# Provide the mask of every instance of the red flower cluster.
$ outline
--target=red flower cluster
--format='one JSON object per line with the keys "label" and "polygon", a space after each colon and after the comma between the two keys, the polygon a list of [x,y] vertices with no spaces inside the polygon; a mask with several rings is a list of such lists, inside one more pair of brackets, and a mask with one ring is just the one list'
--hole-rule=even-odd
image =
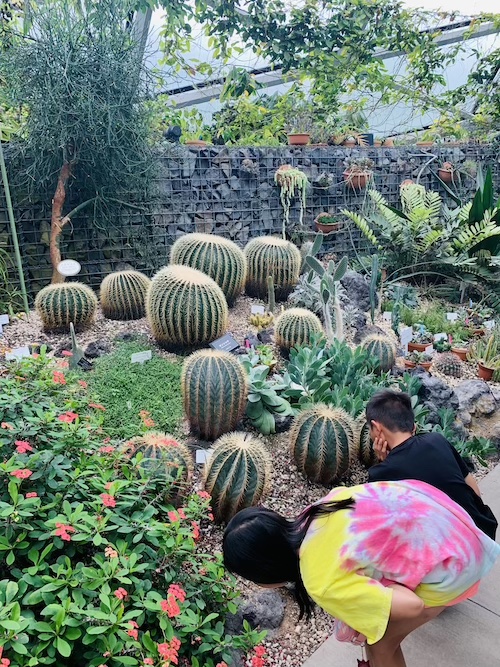
{"label": "red flower cluster", "polygon": [[178,651],[181,645],[180,639],[173,637],[171,641],[167,643],[158,644],[158,652],[161,658],[168,664],[172,663],[176,665],[178,664]]}
{"label": "red flower cluster", "polygon": [[85,389],[89,386],[88,385],[87,382],[82,380],[78,380],[78,384]]}
{"label": "red flower cluster", "polygon": [[114,447],[109,445],[105,445],[100,447],[99,452],[105,454],[110,454],[114,452]]}
{"label": "red flower cluster", "polygon": [[66,385],[66,381],[64,373],[60,371],[54,371],[53,374],[53,382],[56,384]]}
{"label": "red flower cluster", "polygon": [[120,587],[114,592],[114,594],[119,600],[123,600],[124,599],[128,596],[128,593],[124,588]]}
{"label": "red flower cluster", "polygon": [[227,663],[223,662],[219,662],[221,663],[217,663],[216,667],[228,667]]}
{"label": "red flower cluster", "polygon": [[251,659],[251,667],[265,667],[265,661],[263,656],[266,654],[266,649],[262,646],[255,646],[254,649],[255,655]]}
{"label": "red flower cluster", "polygon": [[132,628],[127,631],[127,634],[135,640],[137,641],[138,639],[138,624],[134,621],[132,620],[128,622],[131,627]]}
{"label": "red flower cluster", "polygon": [[169,586],[167,600],[161,600],[161,607],[162,611],[166,612],[169,618],[177,617],[181,612],[178,601],[182,603],[186,600],[186,594],[183,588],[177,584],[173,584]]}
{"label": "red flower cluster", "polygon": [[206,499],[210,500],[211,498],[210,494],[208,492],[201,490],[200,489],[197,493],[198,496],[202,499]]}
{"label": "red flower cluster", "polygon": [[113,495],[112,495],[104,493],[100,494],[100,496],[104,505],[104,506],[108,507],[113,508],[116,506],[116,501]]}
{"label": "red flower cluster", "polygon": [[9,423],[5,422],[1,422],[1,428],[3,429],[12,430],[15,428]]}
{"label": "red flower cluster", "polygon": [[12,477],[13,476],[19,479],[26,479],[30,477],[33,473],[31,470],[27,469],[19,469],[10,473]]}
{"label": "red flower cluster", "polygon": [[68,423],[72,423],[74,421],[78,418],[78,414],[75,413],[70,411],[66,411],[68,412],[62,414],[58,416],[58,420],[62,422]]}
{"label": "red flower cluster", "polygon": [[145,658],[143,662],[144,665],[154,665],[154,660],[152,658],[148,657],[149,658]]}
{"label": "red flower cluster", "polygon": [[191,526],[193,527],[193,531],[192,536],[195,541],[200,538],[200,531],[198,523],[195,521],[191,521]]}
{"label": "red flower cluster", "polygon": [[176,584],[171,584],[168,590],[168,594],[173,596],[173,597],[181,602],[181,603],[185,601],[186,597],[186,594],[184,590],[180,585]]}
{"label": "red flower cluster", "polygon": [[38,497],[38,496],[36,492],[30,492],[26,494],[26,498],[33,498]]}
{"label": "red flower cluster", "polygon": [[62,540],[67,541],[71,541],[71,537],[70,533],[75,533],[76,529],[70,525],[68,525],[61,523],[56,523],[56,528],[55,535],[61,537]]}
{"label": "red flower cluster", "polygon": [[34,451],[30,444],[26,441],[16,440],[15,442],[16,448],[16,452],[20,454],[24,454],[30,451],[30,452]]}
{"label": "red flower cluster", "polygon": [[68,350],[64,350],[60,353],[64,356],[67,357],[72,357],[73,355],[74,354],[70,351]]}
{"label": "red flower cluster", "polygon": [[171,522],[176,522],[180,520],[180,518],[176,511],[169,511],[168,513],[168,517]]}
{"label": "red flower cluster", "polygon": [[3,646],[0,646],[0,667],[9,667],[9,666],[11,662],[8,658],[2,658],[3,652]]}
{"label": "red flower cluster", "polygon": [[150,412],[145,410],[140,410],[139,415],[142,421],[144,426],[147,428],[152,428],[156,425],[155,424],[154,420],[150,418]]}

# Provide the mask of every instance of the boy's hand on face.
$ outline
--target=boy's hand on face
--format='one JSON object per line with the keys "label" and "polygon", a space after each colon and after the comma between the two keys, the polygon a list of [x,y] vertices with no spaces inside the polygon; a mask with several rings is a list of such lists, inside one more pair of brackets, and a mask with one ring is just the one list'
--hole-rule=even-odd
{"label": "boy's hand on face", "polygon": [[373,447],[376,457],[377,455],[378,460],[382,462],[386,459],[389,452],[388,448],[388,444],[383,435],[379,433],[375,438],[373,443]]}

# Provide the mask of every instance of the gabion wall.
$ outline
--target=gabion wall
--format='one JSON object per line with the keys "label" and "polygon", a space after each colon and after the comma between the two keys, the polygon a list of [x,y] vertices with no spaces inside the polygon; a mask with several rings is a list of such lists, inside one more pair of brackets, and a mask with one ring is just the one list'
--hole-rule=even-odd
{"label": "gabion wall", "polygon": [[[374,185],[393,205],[397,205],[399,184],[405,179],[417,180],[428,188],[439,190],[451,206],[455,205],[437,181],[436,172],[444,161],[469,168],[475,164],[493,168],[496,191],[500,192],[500,173],[497,147],[481,145],[442,146],[425,149],[415,146],[393,148],[295,147],[263,148],[189,147],[173,145],[164,148],[158,156],[158,167],[153,199],[145,204],[129,192],[122,197],[139,208],[122,207],[111,226],[103,227],[84,212],[65,229],[61,245],[62,257],[78,259],[83,268],[79,278],[96,288],[105,275],[117,269],[133,267],[150,275],[168,262],[169,246],[182,234],[193,231],[219,234],[232,239],[242,246],[253,236],[281,233],[283,214],[278,188],[274,183],[274,174],[279,165],[290,164],[303,170],[311,180],[302,229],[298,227],[299,213],[299,198],[293,202],[288,233],[297,244],[314,234],[314,219],[320,211],[340,212],[344,207],[359,211],[365,200],[367,193],[354,191],[344,183],[345,160],[350,157],[368,157],[375,161]],[[13,188],[13,199],[27,287],[32,296],[50,280],[51,268],[49,258],[50,192],[45,200],[22,205],[21,194]],[[340,255],[366,251],[368,247],[355,228],[345,227],[328,238],[327,249]],[[0,245],[13,253],[4,198],[0,196]],[[475,192],[475,179],[462,175],[456,188],[465,200]],[[77,190],[73,192],[65,210],[79,203]],[[12,282],[17,282],[15,271],[11,271]],[[325,175],[330,183],[325,187]]]}

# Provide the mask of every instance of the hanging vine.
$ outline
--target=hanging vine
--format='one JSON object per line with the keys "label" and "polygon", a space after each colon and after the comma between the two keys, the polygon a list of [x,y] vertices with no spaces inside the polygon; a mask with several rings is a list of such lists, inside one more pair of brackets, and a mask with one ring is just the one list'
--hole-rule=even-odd
{"label": "hanging vine", "polygon": [[306,196],[308,183],[309,183],[307,175],[302,171],[289,165],[281,165],[275,173],[274,180],[280,189],[280,200],[283,207],[284,213],[282,229],[282,236],[285,241],[286,237],[286,230],[289,225],[289,217],[292,199],[298,194],[300,201],[299,224],[302,227],[303,220],[303,216],[306,204]]}

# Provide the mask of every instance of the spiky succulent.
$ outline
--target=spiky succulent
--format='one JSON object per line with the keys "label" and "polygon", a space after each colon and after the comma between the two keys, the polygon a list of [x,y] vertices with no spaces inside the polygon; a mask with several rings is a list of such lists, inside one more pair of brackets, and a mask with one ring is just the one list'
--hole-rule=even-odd
{"label": "spiky succulent", "polygon": [[445,375],[456,378],[460,378],[463,373],[463,365],[460,359],[453,353],[443,353],[438,356],[434,363],[434,368]]}
{"label": "spiky succulent", "polygon": [[312,336],[323,333],[323,327],[318,317],[309,310],[301,308],[292,308],[283,312],[277,319],[275,325],[275,330],[276,344],[282,348],[287,349],[300,345],[308,344],[311,340]]}
{"label": "spiky succulent", "polygon": [[210,277],[198,270],[180,265],[170,265],[162,269],[154,276],[146,298],[146,314],[154,336],[160,345],[168,348],[200,346],[209,343],[222,335],[226,331],[228,318],[228,306],[222,290]]}
{"label": "spiky succulent", "polygon": [[270,486],[271,474],[271,459],[263,443],[256,437],[247,433],[239,432],[233,432],[221,436],[214,444],[213,452],[206,466],[204,480],[204,488],[212,496],[212,506],[215,520],[219,522],[227,522],[240,510],[246,507],[257,505]]}
{"label": "spiky succulent", "polygon": [[358,419],[359,449],[359,457],[360,461],[367,469],[378,462],[373,446],[373,444],[369,432],[369,425],[366,421],[364,415]]}
{"label": "spiky succulent", "polygon": [[245,285],[247,265],[244,253],[235,243],[223,237],[215,235],[198,233],[191,233],[183,236],[174,243],[171,249],[170,260],[171,264],[180,264],[197,269],[210,276],[221,288],[230,306],[242,292]]}
{"label": "spiky succulent", "polygon": [[184,405],[184,410],[192,431],[206,440],[214,440],[223,434],[235,429],[244,412],[246,406],[248,381],[246,374],[237,357],[229,353],[221,351],[201,350],[189,356],[184,362],[181,383]]}
{"label": "spiky succulent", "polygon": [[102,282],[100,288],[100,300],[102,312],[106,318],[117,320],[133,320],[142,318],[145,314],[145,300],[147,291],[151,282],[147,276],[137,271],[128,270],[126,271],[114,272],[105,277]]}
{"label": "spiky succulent", "polygon": [[359,449],[357,440],[358,430],[354,419],[346,412],[340,408],[333,408],[321,404],[302,412],[294,419],[290,434],[290,448],[298,470],[314,482],[329,485],[337,481],[348,472],[350,465],[357,458]]}
{"label": "spiky succulent", "polygon": [[245,290],[248,295],[262,299],[266,299],[268,292],[268,276],[272,276],[275,288],[275,296],[277,300],[286,300],[299,278],[302,259],[299,249],[292,243],[276,237],[269,236],[252,239],[246,246],[244,250],[248,265],[248,270]]}
{"label": "spiky succulent", "polygon": [[130,458],[137,457],[140,453],[141,457],[139,464],[150,479],[154,491],[156,485],[161,484],[163,489],[163,498],[164,502],[174,503],[187,492],[188,486],[193,470],[193,458],[189,449],[170,435],[154,431],[149,431],[142,435],[134,438],[127,442],[124,447],[124,453]]}
{"label": "spiky succulent", "polygon": [[94,321],[98,302],[96,294],[87,286],[78,282],[50,284],[37,294],[35,301],[35,307],[43,322],[44,331],[69,331],[69,326],[72,321],[75,329],[80,330],[91,325]]}
{"label": "spiky succulent", "polygon": [[373,334],[368,336],[362,340],[361,345],[370,355],[375,357],[379,360],[380,364],[379,368],[381,372],[387,372],[393,367],[396,359],[396,347],[392,340],[386,336],[377,334]]}

